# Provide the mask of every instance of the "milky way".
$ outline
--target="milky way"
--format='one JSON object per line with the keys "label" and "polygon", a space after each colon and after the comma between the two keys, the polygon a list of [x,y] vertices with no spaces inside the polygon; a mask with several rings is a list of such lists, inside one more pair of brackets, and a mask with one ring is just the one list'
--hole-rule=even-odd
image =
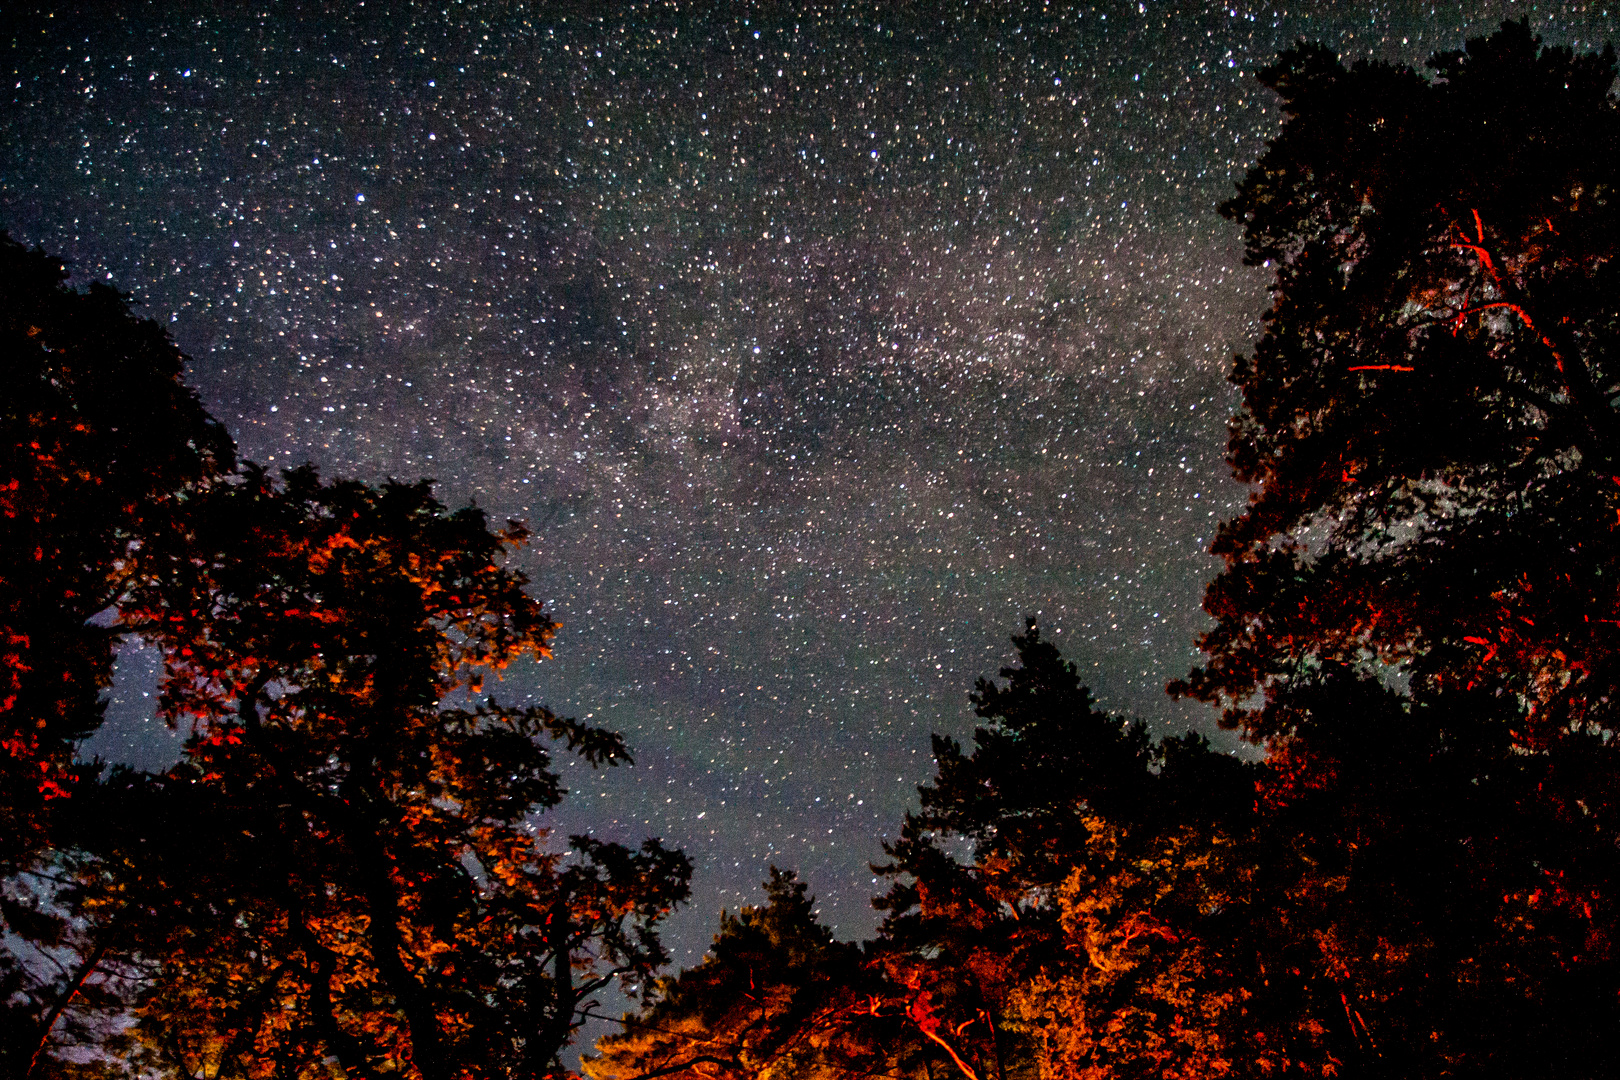
{"label": "milky way", "polygon": [[[122,5],[9,18],[10,100],[0,112],[0,226],[133,293],[194,359],[187,375],[250,458],[276,465],[315,461],[329,476],[437,478],[442,499],[528,520],[537,535],[520,562],[563,627],[553,662],[511,675],[497,690],[623,730],[637,764],[600,777],[575,767],[557,828],[628,840],[652,833],[687,849],[698,866],[693,909],[675,923],[677,960],[701,953],[719,907],[750,900],[769,863],[800,869],[845,937],[871,930],[872,862],[931,770],[929,732],[969,732],[968,689],[1009,659],[1008,636],[1036,615],[1108,707],[1141,716],[1162,732],[1211,722],[1161,689],[1192,664],[1211,529],[1244,499],[1222,466],[1229,356],[1254,334],[1266,299],[1263,271],[1241,267],[1237,231],[1214,211],[1280,120],[1254,72],[1299,37],[1321,39],[1351,58],[1416,61],[1524,13],[1552,41],[1591,45],[1615,33],[1604,4],[1020,5],[470,4],[404,5]],[[85,751],[154,767],[173,756],[176,742],[150,716],[151,655],[124,655],[108,724]]]}

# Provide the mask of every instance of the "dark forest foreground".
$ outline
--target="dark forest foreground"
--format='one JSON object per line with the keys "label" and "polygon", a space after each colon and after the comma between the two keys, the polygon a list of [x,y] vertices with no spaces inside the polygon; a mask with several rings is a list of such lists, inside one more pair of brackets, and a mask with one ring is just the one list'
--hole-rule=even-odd
{"label": "dark forest foreground", "polygon": [[[237,463],[231,441],[180,381],[182,356],[106,286],[74,293],[54,260],[0,240],[0,338],[8,392],[0,401],[0,1065],[9,1076],[536,1078],[553,1074],[591,996],[616,977],[651,989],[586,1067],[596,1080],[799,1078],[1607,1077],[1619,1074],[1620,793],[1614,739],[1620,696],[1620,125],[1613,53],[1576,55],[1511,24],[1418,72],[1299,46],[1262,74],[1288,119],[1223,212],[1243,228],[1248,259],[1277,275],[1262,338],[1232,368],[1244,405],[1232,423],[1228,459],[1253,498],[1218,534],[1203,664],[1170,690],[1210,703],[1265,755],[1249,765],[1192,735],[1154,741],[1141,725],[1103,712],[1034,624],[1015,639],[1017,662],[971,694],[981,724],[970,746],[936,738],[937,774],[889,850],[883,926],[873,942],[841,944],[816,919],[806,884],[776,872],[764,904],[728,917],[703,963],[659,983],[658,921],[685,897],[690,865],[653,840],[636,849],[544,832],[544,811],[562,798],[553,751],[606,766],[628,758],[618,735],[484,695],[486,673],[545,657],[554,627],[505,558],[526,533],[439,504],[426,484],[363,485]],[[160,776],[74,763],[75,747],[98,726],[118,642],[134,636],[164,650],[163,717],[189,733],[183,762]]]}

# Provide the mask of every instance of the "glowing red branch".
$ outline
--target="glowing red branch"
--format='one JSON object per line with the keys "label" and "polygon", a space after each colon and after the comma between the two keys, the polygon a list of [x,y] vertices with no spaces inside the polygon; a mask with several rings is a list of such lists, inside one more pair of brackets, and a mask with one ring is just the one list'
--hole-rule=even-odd
{"label": "glowing red branch", "polygon": [[[1453,248],[1474,251],[1495,283],[1500,287],[1501,279],[1485,243],[1482,220],[1476,207],[1472,212],[1476,229],[1476,242],[1470,242],[1464,237],[1457,238],[1452,244]],[[1505,308],[1511,310],[1521,318],[1528,329],[1535,330],[1534,323],[1529,315],[1519,304],[1508,301],[1494,301],[1460,311],[1455,318],[1453,332],[1460,330],[1467,315],[1493,308]],[[1554,343],[1545,334],[1537,334],[1553,356],[1559,374],[1565,374],[1563,358]],[[1557,233],[1548,217],[1546,223],[1549,231]]]}
{"label": "glowing red branch", "polygon": [[945,1049],[956,1065],[969,1080],[979,1080],[975,1072],[958,1054],[954,1048],[934,1031],[930,1030],[924,1030],[924,1034],[933,1041]]}
{"label": "glowing red branch", "polygon": [[942,1021],[934,1014],[929,1001],[931,994],[924,990],[912,1003],[906,1013],[922,1033],[943,1048],[968,1080],[979,1080],[978,1076],[950,1044],[937,1033]]}
{"label": "glowing red branch", "polygon": [[[1460,328],[1468,315],[1494,308],[1504,308],[1510,310],[1522,319],[1527,329],[1535,330],[1534,322],[1527,312],[1518,304],[1510,301],[1496,301],[1461,310],[1456,316],[1454,322],[1454,333]],[[1546,335],[1537,333],[1539,338],[1552,354],[1559,372],[1564,373],[1563,359],[1556,346]]]}
{"label": "glowing red branch", "polygon": [[1136,938],[1149,934],[1156,936],[1168,942],[1175,943],[1178,939],[1175,934],[1165,927],[1153,922],[1144,923],[1140,916],[1133,916],[1128,924],[1128,929],[1122,940],[1121,947],[1128,947]]}
{"label": "glowing red branch", "polygon": [[1356,1028],[1359,1022],[1361,1034],[1372,1047],[1375,1052],[1382,1056],[1366,1025],[1364,1020],[1359,1011],[1351,1006],[1345,993],[1341,991],[1340,995],[1352,1034],[1356,1033]]}
{"label": "glowing red branch", "polygon": [[1508,301],[1494,301],[1461,310],[1455,318],[1456,325],[1460,327],[1467,316],[1482,311],[1495,308],[1505,308],[1511,310],[1523,320],[1527,328],[1534,329],[1534,322],[1519,304]]}
{"label": "glowing red branch", "polygon": [[1488,250],[1481,245],[1459,240],[1451,244],[1451,248],[1472,251],[1479,255],[1484,267],[1494,280],[1499,282],[1500,279]]}
{"label": "glowing red branch", "polygon": [[1472,211],[1476,228],[1476,242],[1470,242],[1461,236],[1451,244],[1454,249],[1469,250],[1475,252],[1479,257],[1485,269],[1495,283],[1500,284],[1500,278],[1491,255],[1485,244],[1482,221],[1478,210]]}
{"label": "glowing red branch", "polygon": [[53,1027],[57,1021],[83,989],[85,984],[107,952],[107,946],[101,943],[83,964],[67,993],[60,997],[44,1019],[41,1025],[40,1039],[29,1061],[28,1074],[32,1074],[49,1043]]}

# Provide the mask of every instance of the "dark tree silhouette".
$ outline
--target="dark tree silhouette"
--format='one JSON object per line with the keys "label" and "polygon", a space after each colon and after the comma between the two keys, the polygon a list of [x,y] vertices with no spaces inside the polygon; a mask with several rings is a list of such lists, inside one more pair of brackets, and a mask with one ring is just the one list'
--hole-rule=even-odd
{"label": "dark tree silhouette", "polygon": [[231,440],[180,381],[185,359],[159,324],[132,316],[128,298],[98,282],[82,293],[67,287],[63,263],[0,234],[0,362],[5,368],[0,396],[0,1076],[43,1075],[54,1066],[44,1047],[50,1037],[89,1037],[85,1014],[117,1002],[105,984],[106,950],[75,905],[81,858],[70,850],[83,825],[96,826],[67,796],[95,788],[96,770],[73,767],[74,745],[100,725],[116,647],[125,630],[114,617],[118,608],[145,581],[141,554],[152,538],[172,534],[188,500],[231,469],[235,452]]}
{"label": "dark tree silhouette", "polygon": [[1019,663],[1002,670],[1003,684],[981,679],[970,698],[985,724],[975,730],[971,752],[949,737],[933,739],[938,771],[880,868],[892,886],[876,903],[888,913],[881,933],[861,949],[835,943],[813,917],[803,884],[774,873],[765,906],[722,918],[722,931],[703,963],[657,985],[651,1007],[625,1017],[625,1033],[604,1039],[586,1068],[595,1080],[785,1076],[833,1079],[857,1075],[1003,1080],[1016,1076],[1206,1076],[1225,1063],[1226,1012],[1237,999],[1225,967],[1207,961],[1201,933],[1232,936],[1232,915],[1216,900],[1231,872],[1218,845],[1234,846],[1223,823],[1244,815],[1253,799],[1252,770],[1193,735],[1152,743],[1141,725],[1098,711],[1074,669],[1032,624],[1014,640]]}
{"label": "dark tree silhouette", "polygon": [[1275,267],[1274,303],[1255,351],[1233,365],[1245,402],[1232,427],[1229,461],[1255,492],[1245,513],[1222,527],[1213,549],[1227,563],[1205,598],[1216,625],[1203,639],[1206,663],[1172,690],[1224,705],[1226,721],[1267,746],[1238,894],[1249,916],[1223,947],[1244,1018],[1226,1042],[1234,1061],[1267,1059],[1282,1075],[1455,1076],[1612,1076],[1620,974],[1613,951],[1620,785],[1613,736],[1620,642],[1620,485],[1616,418],[1620,148],[1614,56],[1543,47],[1524,23],[1432,59],[1432,79],[1408,68],[1363,62],[1347,68],[1321,46],[1299,45],[1261,75],[1281,96],[1287,122],[1224,211],[1244,224],[1249,261]]}
{"label": "dark tree silhouette", "polygon": [[1274,303],[1253,356],[1238,357],[1232,373],[1245,401],[1233,424],[1229,458],[1238,477],[1257,488],[1247,512],[1223,526],[1212,550],[1227,562],[1205,600],[1218,625],[1202,639],[1208,661],[1175,690],[1225,704],[1227,721],[1263,738],[1280,733],[1282,712],[1267,708],[1298,676],[1335,662],[1370,672],[1398,668],[1418,687],[1484,688],[1522,701],[1516,736],[1525,749],[1609,726],[1620,653],[1620,596],[1608,583],[1620,569],[1620,429],[1612,402],[1619,390],[1620,210],[1620,113],[1610,95],[1615,57],[1541,46],[1524,24],[1511,24],[1458,52],[1435,56],[1432,81],[1407,68],[1362,62],[1346,70],[1325,48],[1300,45],[1260,76],[1281,95],[1287,123],[1223,210],[1244,225],[1248,262],[1276,267]]}
{"label": "dark tree silhouette", "polygon": [[[1221,905],[1210,900],[1212,849],[1252,802],[1253,782],[1244,766],[1194,734],[1152,742],[1142,725],[1098,710],[1075,670],[1033,624],[1013,639],[1019,664],[1000,670],[1004,685],[980,679],[970,699],[985,724],[975,730],[971,754],[950,738],[934,737],[937,778],[920,789],[922,810],[908,815],[886,865],[873,868],[894,882],[876,906],[888,912],[877,946],[879,955],[905,955],[895,980],[933,995],[944,1033],[957,1032],[958,1051],[980,1078],[1037,1069],[1044,1075],[1191,1076],[1223,1059],[1208,1046],[1220,1034],[1198,1013],[1199,1003],[1223,993],[1197,952],[1202,933],[1229,933]],[[953,856],[970,843],[971,863]]]}
{"label": "dark tree silhouette", "polygon": [[1613,833],[1572,804],[1608,766],[1566,746],[1533,756],[1514,751],[1502,700],[1465,694],[1408,697],[1342,668],[1289,690],[1289,737],[1276,740],[1257,778],[1255,817],[1247,833],[1232,936],[1221,944],[1245,1013],[1228,1044],[1293,1062],[1299,1073],[1413,1077],[1600,1077],[1620,1067],[1609,1032],[1620,1019],[1620,970],[1613,951],[1614,907],[1608,895],[1620,874]]}
{"label": "dark tree silhouette", "polygon": [[[564,795],[543,743],[555,741],[600,766],[629,760],[621,738],[533,706],[513,707],[479,696],[485,676],[514,662],[546,656],[554,627],[503,555],[526,536],[519,525],[492,533],[479,510],[445,511],[424,484],[323,483],[310,469],[289,472],[280,484],[251,466],[189,507],[187,535],[148,556],[166,582],[190,578],[187,589],[143,589],[124,607],[124,618],[166,649],[162,710],[192,731],[183,763],[167,776],[129,785],[130,823],[102,845],[101,890],[86,907],[129,942],[127,960],[145,969],[133,1028],[144,1050],[134,1060],[187,1075],[300,1076],[332,1059],[348,1076],[534,1077],[552,1074],[590,996],[618,976],[641,982],[666,959],[653,929],[687,893],[688,860],[650,840],[638,851],[580,836],[559,847],[533,819]],[[206,596],[206,606],[174,607],[174,595]]]}
{"label": "dark tree silhouette", "polygon": [[598,1041],[598,1056],[585,1058],[585,1071],[594,1080],[717,1080],[742,1080],[762,1075],[835,1077],[868,1070],[896,1047],[880,1043],[863,1008],[885,984],[864,971],[859,948],[835,941],[830,931],[818,921],[805,883],[773,867],[764,905],[722,914],[721,929],[702,963],[657,983],[649,1007],[624,1017],[624,1031]]}
{"label": "dark tree silhouette", "polygon": [[63,263],[0,234],[0,361],[4,366],[4,392],[0,394],[0,874],[22,867],[46,843],[45,803],[66,792],[74,744],[99,726],[119,629],[94,617],[114,611],[139,575],[139,549],[144,540],[169,530],[186,492],[232,468],[234,450],[230,439],[180,380],[185,359],[159,324],[131,315],[128,298],[100,282],[81,293],[67,287]]}
{"label": "dark tree silhouette", "polygon": [[[0,236],[0,322],[9,391],[0,397],[0,1018],[0,1074],[20,1080],[109,1074],[182,1076],[533,1077],[552,1075],[592,996],[617,977],[643,984],[665,960],[655,929],[687,892],[689,861],[651,839],[635,850],[583,836],[552,838],[539,817],[565,795],[550,755],[557,748],[603,766],[630,761],[619,735],[484,695],[483,679],[513,663],[545,658],[555,628],[506,557],[528,534],[517,524],[493,531],[477,509],[448,512],[423,484],[324,482],[307,467],[275,479],[255,465],[235,466],[231,441],[179,381],[184,359],[158,325],[131,317],[126,298],[105,286],[69,291],[60,263]],[[164,650],[161,714],[190,733],[183,762],[163,777],[72,764],[74,746],[99,723],[117,640],[131,632]]]}

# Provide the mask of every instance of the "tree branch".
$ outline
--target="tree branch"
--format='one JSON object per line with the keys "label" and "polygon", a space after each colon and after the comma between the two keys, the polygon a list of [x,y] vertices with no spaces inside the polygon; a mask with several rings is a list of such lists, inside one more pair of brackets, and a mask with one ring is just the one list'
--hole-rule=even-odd
{"label": "tree branch", "polygon": [[47,1046],[55,1023],[81,991],[85,983],[107,951],[107,944],[100,943],[78,970],[66,992],[60,996],[41,1022],[39,1039],[31,1056],[25,1078],[32,1077]]}

